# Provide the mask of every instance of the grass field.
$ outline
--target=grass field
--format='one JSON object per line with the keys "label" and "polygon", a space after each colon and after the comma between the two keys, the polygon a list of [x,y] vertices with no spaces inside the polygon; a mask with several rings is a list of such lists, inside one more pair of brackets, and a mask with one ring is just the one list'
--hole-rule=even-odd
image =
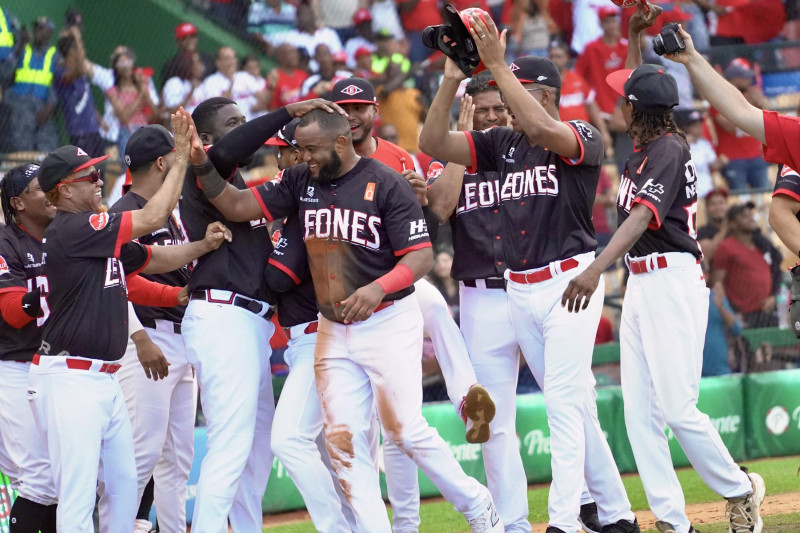
{"label": "grass field", "polygon": [[[798,472],[800,457],[790,457],[746,462],[741,464],[760,474],[765,480],[768,496],[787,493],[798,493],[791,500],[800,503],[800,478]],[[469,531],[464,519],[447,501],[435,500],[428,503],[423,501],[420,512],[422,526],[419,533],[452,533]],[[720,512],[724,509],[724,502],[704,484],[692,468],[678,470],[678,477],[683,487],[687,505],[711,502],[717,502]],[[764,517],[764,533],[800,533],[800,513],[796,512]],[[547,523],[547,502],[548,488],[544,486],[531,486],[528,492],[531,524]],[[632,507],[635,511],[644,510],[648,508],[641,481],[637,475],[627,475],[623,479]],[[312,533],[316,531],[309,521],[263,528],[265,533]],[[697,527],[700,533],[720,533],[727,532],[727,522],[716,522]],[[644,530],[653,533],[657,530]],[[539,533],[535,527],[533,533]]]}

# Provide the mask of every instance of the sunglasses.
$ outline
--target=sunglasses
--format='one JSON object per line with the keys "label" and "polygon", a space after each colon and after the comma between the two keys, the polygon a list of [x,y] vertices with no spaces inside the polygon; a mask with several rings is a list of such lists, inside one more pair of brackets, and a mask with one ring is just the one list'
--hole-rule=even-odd
{"label": "sunglasses", "polygon": [[97,169],[91,173],[85,176],[78,178],[66,181],[63,183],[71,183],[83,181],[91,181],[92,184],[96,184],[101,178],[101,173]]}

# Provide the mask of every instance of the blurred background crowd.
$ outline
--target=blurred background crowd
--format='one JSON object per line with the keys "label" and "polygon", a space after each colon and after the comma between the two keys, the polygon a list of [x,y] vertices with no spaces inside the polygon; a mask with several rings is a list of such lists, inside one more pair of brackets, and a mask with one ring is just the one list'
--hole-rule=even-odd
{"label": "blurred background crowd", "polygon": [[[431,0],[143,0],[132,5],[75,0],[66,11],[64,1],[0,0],[0,171],[23,162],[39,160],[61,144],[76,144],[93,156],[110,153],[113,161],[105,167],[105,201],[111,205],[119,195],[126,168],[119,156],[132,132],[149,122],[169,125],[169,115],[182,105],[190,111],[207,97],[224,96],[237,101],[248,120],[295,101],[325,96],[336,81],[353,75],[369,79],[375,87],[380,109],[373,132],[413,153],[418,171],[424,175],[432,159],[418,150],[418,133],[442,75],[444,56],[421,45],[421,32],[426,26],[443,23],[442,2]],[[797,343],[787,328],[787,266],[794,263],[767,226],[766,215],[777,168],[765,164],[759,142],[743,134],[696,96],[683,67],[655,56],[649,43],[664,22],[680,22],[720,71],[756,106],[796,114],[800,97],[800,0],[685,0],[661,4],[665,11],[643,44],[645,62],[660,63],[679,81],[681,100],[676,119],[689,138],[698,174],[698,230],[712,294],[703,375],[796,367],[798,360]],[[523,55],[549,56],[562,73],[561,119],[585,119],[601,130],[606,146],[606,161],[595,204],[594,221],[601,247],[607,243],[616,226],[615,203],[619,169],[633,149],[620,113],[617,94],[605,84],[606,74],[624,67],[628,21],[634,9],[619,9],[608,0],[451,0],[456,8],[478,7],[488,11],[500,27],[508,30],[507,59]],[[600,383],[618,382],[618,346],[615,342],[627,271],[620,264],[607,273],[606,307],[597,338],[596,369]],[[458,283],[450,277],[451,243],[446,225],[440,233],[435,264],[429,276],[445,297],[458,321]],[[274,155],[267,146],[245,172],[252,183],[270,179],[278,172]],[[431,348],[425,344],[426,400],[446,399]],[[520,373],[519,392],[535,390],[536,386],[526,367]]]}

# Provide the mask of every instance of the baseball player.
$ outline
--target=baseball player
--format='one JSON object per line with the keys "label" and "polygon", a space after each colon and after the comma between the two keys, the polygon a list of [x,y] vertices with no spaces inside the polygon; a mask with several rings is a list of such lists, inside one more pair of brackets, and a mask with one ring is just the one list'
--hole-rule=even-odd
{"label": "baseball player", "polygon": [[[549,59],[530,57],[517,58],[509,67],[503,61],[505,35],[500,39],[492,21],[484,22],[473,16],[470,31],[484,64],[491,71],[512,114],[512,129],[498,127],[482,132],[448,132],[449,106],[464,75],[450,59],[446,62],[444,80],[431,107],[420,137],[421,149],[435,157],[466,166],[468,171],[498,172],[497,181],[471,200],[473,204],[501,202],[499,212],[503,233],[495,237],[502,243],[506,281],[511,319],[515,337],[534,375],[540,376],[551,434],[553,480],[549,496],[549,533],[572,533],[580,529],[579,514],[584,475],[592,495],[596,495],[600,523],[617,531],[639,531],[612,456],[597,419],[591,360],[594,340],[603,302],[597,302],[589,316],[577,321],[556,304],[568,282],[591,262],[596,244],[590,216],[603,156],[603,145],[598,131],[583,121],[560,122],[556,104],[561,83],[558,70]],[[516,379],[516,367],[505,386],[513,390]],[[584,469],[586,455],[592,458],[593,467]],[[514,432],[513,425],[504,431]]]}
{"label": "baseball player", "polygon": [[[138,503],[151,476],[155,479],[154,491],[159,527],[162,532],[184,532],[186,527],[185,513],[186,487],[192,463],[196,398],[193,370],[187,360],[180,326],[185,306],[175,306],[177,298],[172,297],[172,306],[153,307],[134,305],[138,320],[148,331],[150,337],[166,356],[169,372],[161,382],[147,379],[151,373],[148,361],[140,362],[133,343],[129,341],[117,378],[124,394],[133,430],[138,486]],[[126,145],[125,160],[131,172],[132,188],[109,210],[113,213],[142,209],[156,192],[175,163],[176,156],[174,139],[164,127],[150,124],[134,132]],[[158,246],[184,243],[183,231],[172,213],[164,225],[153,232],[137,239],[141,245]],[[189,268],[185,265],[174,271],[145,277],[168,286],[179,288],[188,285]],[[100,524],[106,524],[107,498],[104,493],[99,502]],[[137,520],[137,526],[149,532],[150,523],[146,520]]]}
{"label": "baseball player", "polygon": [[119,361],[124,353],[128,327],[125,273],[171,271],[218,246],[229,234],[222,224],[210,225],[206,239],[200,242],[170,247],[146,247],[129,241],[151,232],[163,224],[177,202],[182,178],[189,158],[193,129],[190,117],[181,108],[172,120],[178,144],[175,171],[169,174],[162,187],[142,210],[117,214],[99,212],[102,182],[94,165],[106,158],[91,159],[81,148],[67,145],[56,150],[44,159],[38,180],[49,202],[59,210],[44,234],[43,247],[46,258],[44,270],[48,291],[46,299],[51,316],[44,323],[40,351],[34,355],[29,377],[28,394],[38,426],[45,434],[59,503],[57,515],[59,531],[93,532],[92,516],[99,464],[103,463],[103,479],[109,498],[108,521],[116,527],[133,529],[136,507],[136,483],[131,426],[118,383],[112,376],[119,368]]}
{"label": "baseball player", "polygon": [[187,173],[180,205],[181,218],[190,241],[201,238],[204,226],[213,221],[222,221],[232,230],[233,240],[199,260],[189,280],[190,301],[181,325],[189,363],[195,368],[208,430],[208,450],[201,469],[192,524],[195,533],[226,531],[229,518],[235,531],[258,531],[262,523],[261,503],[273,461],[271,450],[263,444],[269,442],[274,406],[269,360],[271,352],[269,341],[275,328],[270,320],[274,312],[275,295],[264,280],[264,267],[273,248],[264,219],[231,223],[205,199],[196,179],[202,174],[214,171],[226,178],[236,187],[245,188],[245,182],[237,168],[294,116],[325,104],[318,100],[297,103],[246,123],[243,114],[233,100],[217,97],[202,102],[193,113],[198,132],[207,149],[208,161]]}
{"label": "baseball player", "polygon": [[681,487],[672,467],[664,428],[669,425],[696,471],[711,489],[726,498],[731,533],[761,532],[760,506],[766,490],[761,476],[739,469],[709,419],[697,409],[704,340],[708,314],[708,293],[700,263],[702,252],[696,240],[696,173],[687,142],[673,121],[671,109],[678,104],[678,88],[674,78],[659,66],[644,64],[635,69],[613,72],[606,80],[623,97],[622,112],[629,133],[639,148],[627,161],[617,197],[617,209],[620,225],[607,247],[586,270],[570,282],[563,295],[562,306],[576,312],[591,307],[598,298],[591,298],[602,271],[624,254],[630,274],[620,325],[622,389],[626,422],[637,467],[659,530],[663,533],[683,533],[692,532]]}
{"label": "baseball player", "polygon": [[424,218],[412,188],[400,175],[375,160],[359,157],[353,149],[349,124],[343,116],[316,109],[301,119],[295,134],[306,164],[287,169],[277,187],[258,186],[250,192],[240,191],[218,179],[200,178],[204,193],[232,220],[249,220],[265,214],[268,220],[287,215],[300,216],[320,313],[315,354],[315,375],[323,413],[326,447],[355,514],[357,531],[391,531],[378,487],[376,471],[367,436],[375,403],[385,435],[412,457],[450,502],[465,515],[473,531],[495,532],[504,530],[487,490],[463,472],[443,441],[421,416],[421,368],[422,316],[410,285],[431,267],[432,257]]}
{"label": "baseball player", "polygon": [[[515,338],[508,308],[508,298],[503,277],[507,268],[502,246],[503,229],[499,215],[501,201],[475,202],[480,190],[492,187],[499,175],[495,172],[468,173],[463,165],[433,161],[427,172],[429,184],[428,194],[429,206],[442,223],[449,221],[453,236],[453,277],[460,282],[460,324],[476,374],[481,376],[498,405],[503,418],[496,418],[492,425],[492,437],[482,448],[488,486],[508,531],[529,531],[527,498],[521,496],[527,492],[527,482],[521,460],[515,428],[516,402],[516,381],[508,378],[517,375],[520,348]],[[466,97],[462,100],[458,126],[459,131],[482,130],[506,124],[508,115],[498,87],[488,83],[492,76],[487,72],[472,77],[466,87]],[[597,514],[597,506],[585,489],[581,497],[580,521],[586,532],[599,533],[601,528]],[[541,384],[542,376],[537,374],[536,379]]]}

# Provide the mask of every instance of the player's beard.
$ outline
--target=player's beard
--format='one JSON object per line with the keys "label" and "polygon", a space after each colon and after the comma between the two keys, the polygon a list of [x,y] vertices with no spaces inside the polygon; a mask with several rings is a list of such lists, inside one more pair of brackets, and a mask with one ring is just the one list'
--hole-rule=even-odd
{"label": "player's beard", "polygon": [[328,184],[332,181],[337,178],[342,166],[342,161],[335,150],[331,150],[329,160],[325,165],[320,168],[318,176],[316,179],[320,184]]}

